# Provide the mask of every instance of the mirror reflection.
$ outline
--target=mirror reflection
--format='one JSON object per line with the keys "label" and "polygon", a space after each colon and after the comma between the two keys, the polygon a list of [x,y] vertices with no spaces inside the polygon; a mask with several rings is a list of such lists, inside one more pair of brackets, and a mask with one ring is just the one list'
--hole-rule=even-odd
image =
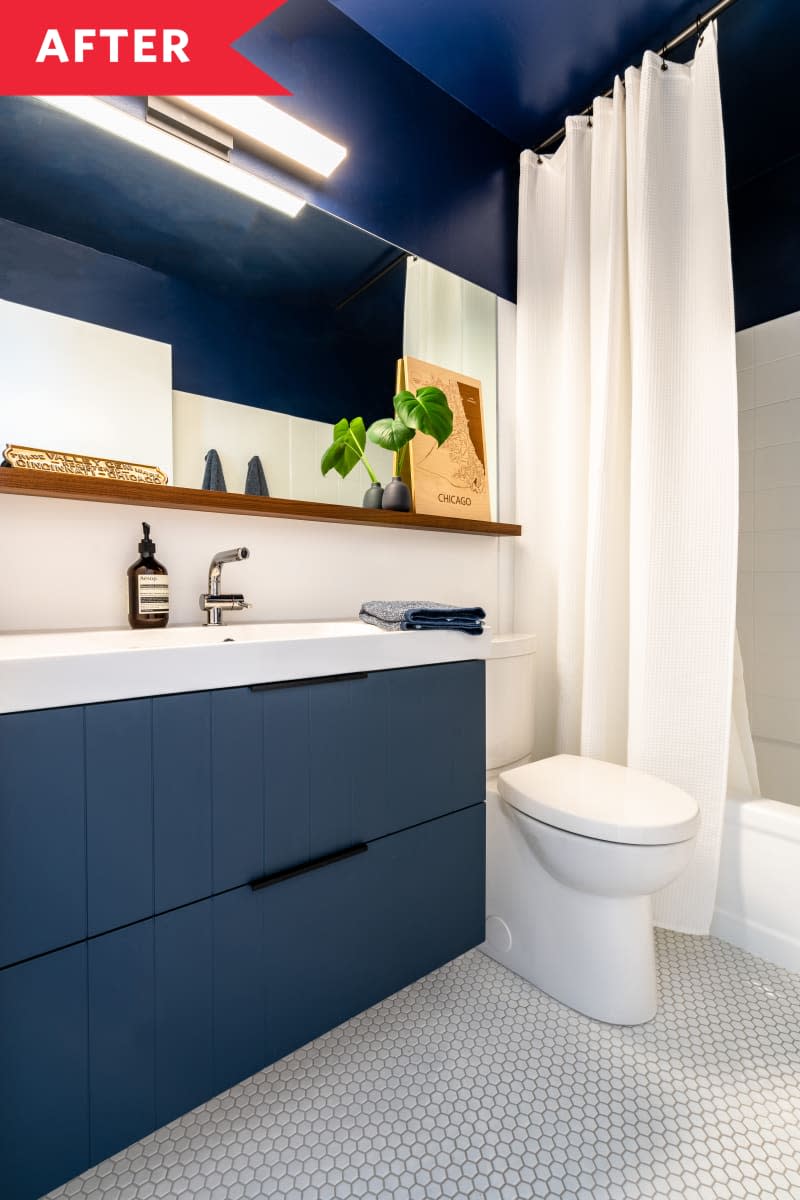
{"label": "mirror reflection", "polygon": [[[359,463],[346,478],[319,470],[336,421],[361,417],[369,423],[391,415],[399,359],[406,354],[481,382],[486,468],[494,489],[496,374],[496,297],[308,204],[293,219],[205,180],[33,98],[0,97],[0,147],[5,167],[0,184],[0,443],[100,457],[158,467],[172,484],[333,503],[360,504],[371,479]],[[373,472],[386,484],[393,468],[391,453],[370,443],[368,455]]]}

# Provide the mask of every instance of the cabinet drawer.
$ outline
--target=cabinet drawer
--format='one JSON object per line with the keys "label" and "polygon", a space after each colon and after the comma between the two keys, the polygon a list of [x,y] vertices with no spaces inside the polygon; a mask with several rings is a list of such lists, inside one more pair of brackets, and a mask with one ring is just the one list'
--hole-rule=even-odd
{"label": "cabinet drawer", "polygon": [[483,801],[485,790],[485,686],[482,660],[374,673],[350,680],[312,683],[306,687],[272,688],[264,692],[265,816],[265,870],[276,870],[307,858],[315,858],[356,842],[368,842]]}
{"label": "cabinet drawer", "polygon": [[354,781],[355,822],[359,836],[366,842],[483,801],[485,794],[485,678],[483,661],[471,661],[378,673],[370,677],[370,691],[360,714],[362,765]]}
{"label": "cabinet drawer", "polygon": [[276,885],[264,892],[265,979],[268,1058],[272,1062],[479,943],[484,937],[485,808],[482,804],[370,843],[367,852]]}

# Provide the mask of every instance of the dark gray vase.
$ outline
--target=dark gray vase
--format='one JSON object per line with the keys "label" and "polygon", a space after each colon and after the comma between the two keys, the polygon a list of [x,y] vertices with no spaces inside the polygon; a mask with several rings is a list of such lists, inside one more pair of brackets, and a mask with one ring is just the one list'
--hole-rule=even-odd
{"label": "dark gray vase", "polygon": [[384,494],[384,490],[379,482],[376,482],[371,484],[365,493],[363,498],[362,505],[365,508],[378,509],[382,508],[382,502]]}
{"label": "dark gray vase", "polygon": [[385,488],[383,494],[382,509],[408,513],[411,509],[411,493],[408,487],[402,479],[395,476]]}

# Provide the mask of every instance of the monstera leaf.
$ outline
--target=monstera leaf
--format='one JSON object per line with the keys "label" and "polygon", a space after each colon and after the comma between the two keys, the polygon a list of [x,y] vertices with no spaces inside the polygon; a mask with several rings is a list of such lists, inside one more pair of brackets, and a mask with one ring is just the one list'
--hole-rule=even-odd
{"label": "monstera leaf", "polygon": [[344,418],[334,426],[332,443],[323,456],[321,462],[321,471],[324,476],[333,468],[344,479],[359,462],[363,462],[373,480],[372,472],[364,456],[364,450],[366,442],[366,429],[362,417],[357,417],[350,421]]}
{"label": "monstera leaf", "polygon": [[408,391],[402,391],[395,396],[394,403],[397,416],[406,425],[413,429],[432,436],[440,447],[452,433],[453,415],[443,391],[437,387],[427,386],[418,389],[415,395]]}
{"label": "monstera leaf", "polygon": [[398,453],[415,435],[415,429],[411,428],[396,418],[383,418],[373,423],[367,431],[367,435],[370,440],[388,450]]}

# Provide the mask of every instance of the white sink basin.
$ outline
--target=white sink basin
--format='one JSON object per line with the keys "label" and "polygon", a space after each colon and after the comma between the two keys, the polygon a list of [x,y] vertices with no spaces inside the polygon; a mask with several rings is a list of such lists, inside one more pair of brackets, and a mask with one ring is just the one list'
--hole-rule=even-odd
{"label": "white sink basin", "polygon": [[0,635],[0,713],[99,702],[145,696],[421,665],[487,657],[492,645],[488,629],[480,638],[452,631],[388,633],[359,621],[313,621],[178,627],[146,631],[110,630],[15,634]]}
{"label": "white sink basin", "polygon": [[215,626],[181,626],[149,630],[99,630],[12,634],[0,636],[0,668],[7,659],[133,651],[228,644],[240,642],[268,642],[348,635],[380,633],[378,629],[360,622],[331,621],[327,622],[305,622],[261,623]]}

